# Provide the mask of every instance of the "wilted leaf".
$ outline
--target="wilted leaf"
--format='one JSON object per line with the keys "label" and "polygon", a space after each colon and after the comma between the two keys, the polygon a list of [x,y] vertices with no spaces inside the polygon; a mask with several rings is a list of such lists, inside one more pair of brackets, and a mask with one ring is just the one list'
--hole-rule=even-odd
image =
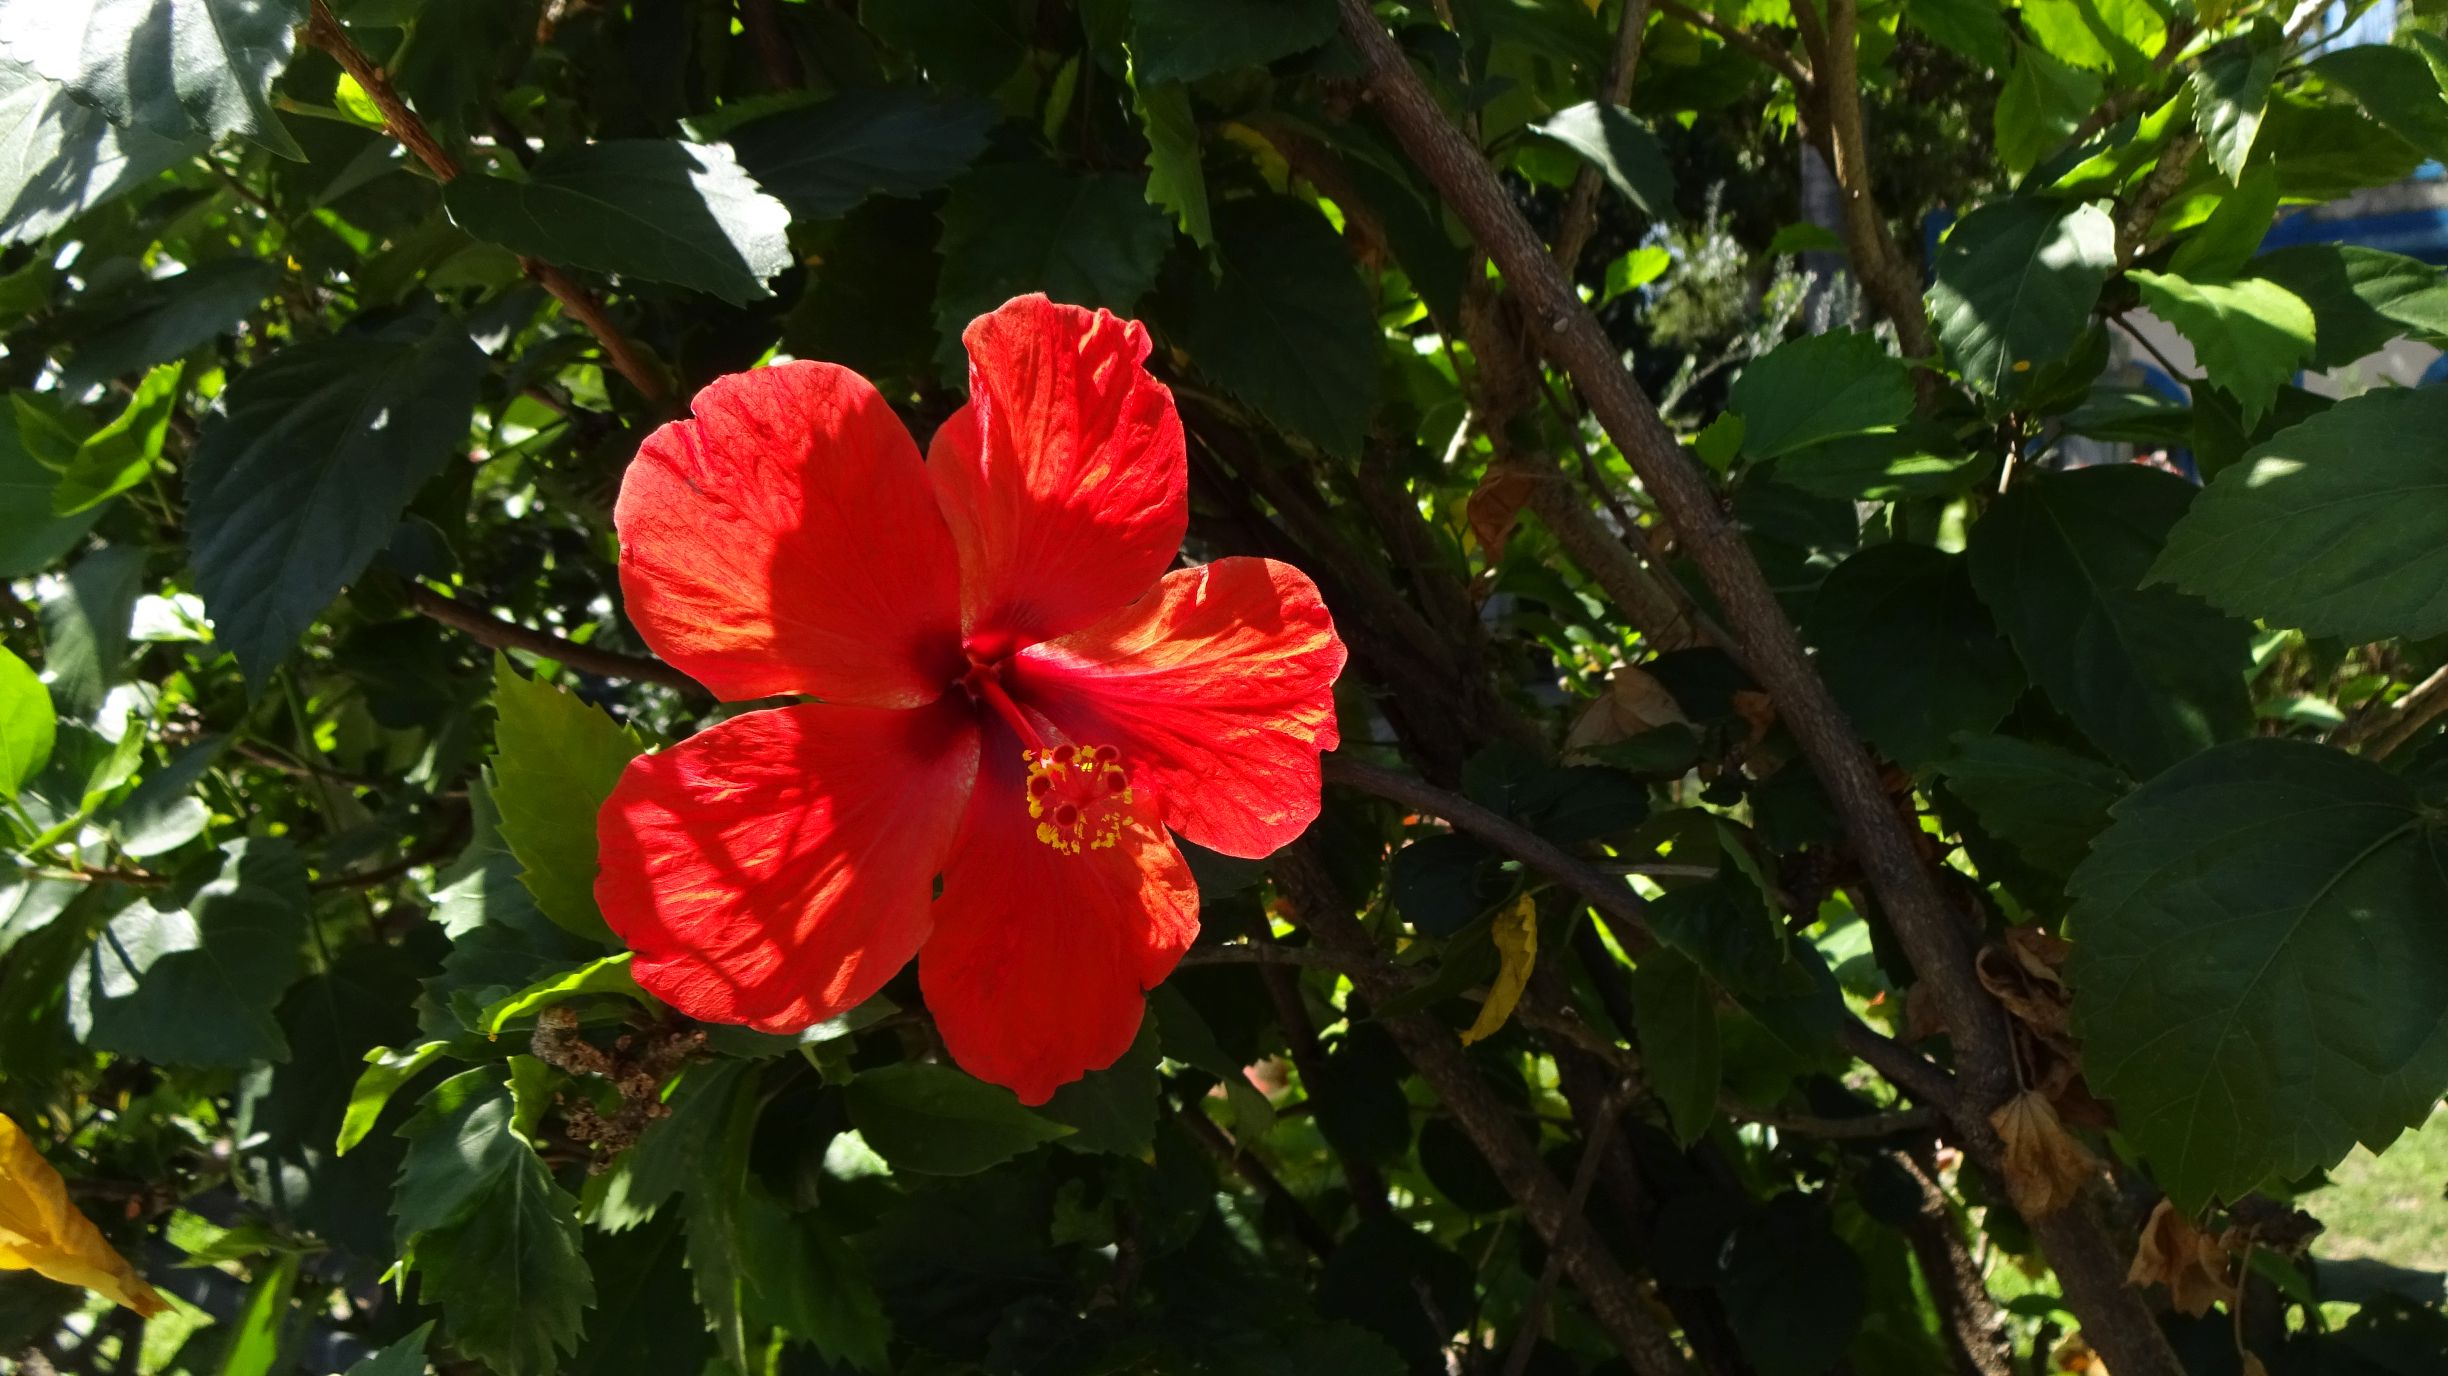
{"label": "wilted leaf", "polygon": [[2144,1226],[2137,1252],[2129,1269],[2128,1283],[2136,1286],[2165,1285],[2176,1310],[2195,1317],[2205,1316],[2214,1304],[2234,1305],[2238,1296],[2229,1276],[2229,1258],[2218,1241],[2196,1226],[2168,1200],[2161,1199]]}
{"label": "wilted leaf", "polygon": [[2067,1130],[2045,1095],[2025,1090],[1992,1113],[1989,1121],[2004,1143],[2003,1166],[2007,1187],[2018,1211],[2028,1218],[2043,1218],[2077,1201],[2103,1173],[2103,1164]]}
{"label": "wilted leaf", "polygon": [[1471,1026],[1460,1035],[1463,1045],[1470,1045],[1496,1033],[1506,1024],[1522,997],[1535,965],[1537,949],[1537,917],[1534,899],[1526,893],[1496,917],[1491,934],[1499,957],[1499,968]]}

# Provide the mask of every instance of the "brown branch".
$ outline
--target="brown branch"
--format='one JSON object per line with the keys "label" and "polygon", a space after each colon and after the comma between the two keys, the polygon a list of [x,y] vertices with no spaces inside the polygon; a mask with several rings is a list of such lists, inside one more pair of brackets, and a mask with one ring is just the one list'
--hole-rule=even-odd
{"label": "brown branch", "polygon": [[[448,183],[465,171],[457,157],[441,143],[395,89],[386,73],[354,42],[323,0],[311,0],[304,38],[307,43],[326,52],[358,83],[383,117],[387,131],[440,181]],[[521,257],[522,269],[561,302],[570,315],[595,335],[612,365],[659,412],[675,409],[675,393],[659,364],[612,322],[599,301],[560,270],[536,259]]]}
{"label": "brown branch", "polygon": [[1526,503],[1565,553],[1607,596],[1649,645],[1661,652],[1687,648],[1707,640],[1725,643],[1677,586],[1661,572],[1655,560],[1647,561],[1590,509],[1569,478],[1558,472],[1544,471],[1529,474],[1533,481]]}
{"label": "brown branch", "polygon": [[1872,305],[1894,325],[1902,353],[1918,362],[1934,358],[1937,351],[1915,272],[1903,257],[1872,190],[1857,48],[1858,0],[1827,0],[1824,28],[1807,0],[1792,7],[1806,46],[1814,46],[1814,68],[1823,75],[1811,91],[1827,124],[1830,167],[1839,188],[1846,242],[1853,269]]}
{"label": "brown branch", "polygon": [[2368,759],[2385,759],[2433,721],[2448,712],[2448,666],[2443,666],[2405,693],[2383,711],[2360,714],[2333,738],[2332,743],[2344,748],[2367,739],[2370,743],[2363,753]]}
{"label": "brown branch", "polygon": [[1870,1141],[1911,1135],[1930,1136],[1938,1129],[1942,1117],[1934,1107],[1926,1106],[1901,1111],[1835,1118],[1814,1115],[1767,1112],[1753,1109],[1728,1096],[1721,1096],[1718,1109],[1730,1118],[1787,1133],[1833,1141]]}
{"label": "brown branch", "polygon": [[[1596,167],[1585,162],[1575,175],[1555,241],[1554,254],[1558,266],[1568,278],[1573,275],[1595,224],[1597,204],[1603,181]],[[1598,98],[1607,105],[1620,107],[1628,103],[1640,56],[1645,28],[1651,12],[1649,0],[1625,0],[1617,28],[1616,45]]]}
{"label": "brown branch", "polygon": [[777,90],[792,90],[803,84],[804,77],[799,60],[780,24],[773,0],[740,0],[739,10],[742,26],[756,52],[767,84]]}
{"label": "brown branch", "polygon": [[2204,146],[2197,134],[2185,133],[2171,138],[2155,166],[2136,193],[2134,199],[2117,222],[2115,245],[2118,267],[2127,267],[2150,243],[2150,231],[2161,210],[2187,180],[2192,157]]}
{"label": "brown branch", "polygon": [[[1595,1320],[1639,1376],[1681,1376],[1689,1370],[1680,1348],[1658,1319],[1642,1289],[1608,1251],[1502,1103],[1488,1087],[1449,1029],[1426,1015],[1412,1013],[1379,1021],[1447,1108],[1548,1247],[1562,1254],[1566,1272],[1580,1289]],[[1399,983],[1383,978],[1372,939],[1345,907],[1321,863],[1299,842],[1279,855],[1275,869],[1278,886],[1319,945],[1353,959],[1353,984],[1371,1003],[1383,1004],[1403,991]]]}
{"label": "brown branch", "polygon": [[1918,1207],[1903,1229],[1921,1270],[1946,1333],[1967,1376],[2012,1376],[2013,1345],[2003,1315],[1988,1292],[1978,1263],[1966,1248],[1953,1207],[1945,1193],[1913,1153],[1898,1150],[1887,1155],[1912,1181],[1918,1195]]}
{"label": "brown branch", "polygon": [[465,633],[482,645],[498,650],[518,649],[549,658],[581,671],[609,678],[660,684],[687,694],[701,696],[707,691],[678,669],[662,661],[582,645],[551,633],[501,620],[467,602],[440,594],[419,584],[409,584],[407,600],[415,612]]}
{"label": "brown branch", "polygon": [[[2015,1067],[2002,1013],[1973,976],[1970,923],[1947,900],[1919,854],[1919,839],[1895,810],[1872,759],[1823,683],[1734,523],[1622,363],[1620,352],[1561,273],[1476,145],[1447,118],[1367,0],[1342,0],[1343,27],[1367,74],[1366,99],[1518,293],[1542,350],[1571,377],[1600,423],[1629,461],[1715,595],[1753,673],[1769,694],[1835,806],[1874,895],[1950,1034],[1964,1081],[1963,1099],[1951,1108],[1957,1132],[1975,1159],[1995,1173],[2003,1148],[1986,1115],[2016,1090]],[[2123,1376],[2181,1376],[2182,1368],[2148,1310],[2126,1286],[2106,1233],[2074,1209],[2034,1227],[2102,1355]]]}
{"label": "brown branch", "polygon": [[[1577,1219],[1586,1218],[1587,1202],[1613,1138],[1614,1128],[1634,1096],[1634,1086],[1625,1082],[1609,1092],[1597,1110],[1595,1124],[1588,1130],[1577,1161],[1567,1201],[1570,1214]],[[1524,1376],[1537,1348],[1545,1311],[1562,1274],[1563,1253],[1552,1250],[1545,1260],[1533,1292],[1518,1321],[1514,1341],[1503,1369],[1503,1376]]]}

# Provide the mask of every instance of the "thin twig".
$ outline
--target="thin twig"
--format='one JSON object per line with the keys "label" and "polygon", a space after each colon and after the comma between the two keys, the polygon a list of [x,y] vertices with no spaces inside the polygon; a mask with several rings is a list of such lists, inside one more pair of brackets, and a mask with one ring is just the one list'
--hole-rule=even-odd
{"label": "thin twig", "polygon": [[558,661],[575,669],[603,677],[661,684],[691,695],[704,695],[706,690],[681,671],[660,660],[581,645],[554,634],[501,620],[465,601],[439,594],[421,585],[411,584],[407,593],[410,606],[420,614],[465,633],[488,648],[522,650]]}
{"label": "thin twig", "polygon": [[2448,666],[2443,666],[2393,703],[2385,720],[2378,725],[2370,746],[2363,752],[2366,758],[2377,760],[2386,758],[2430,723],[2448,712]]}
{"label": "thin twig", "polygon": [[1809,88],[1813,82],[1810,70],[1790,52],[1749,31],[1737,27],[1706,12],[1673,0],[1652,0],[1658,11],[1718,36],[1730,45],[1748,54],[1783,75],[1799,89]]}
{"label": "thin twig", "polygon": [[[1628,1081],[1617,1086],[1603,1103],[1596,1123],[1582,1144],[1568,1196],[1568,1208],[1574,1218],[1585,1218],[1587,1202],[1616,1125],[1637,1091]],[[1515,1337],[1502,1376],[1523,1376],[1537,1348],[1545,1312],[1562,1275],[1562,1253],[1551,1250],[1545,1261],[1533,1292],[1518,1321]]]}
{"label": "thin twig", "polygon": [[[304,41],[326,52],[355,80],[382,115],[387,130],[440,181],[447,183],[464,174],[464,167],[397,92],[384,70],[357,46],[323,0],[311,0]],[[658,411],[667,412],[675,407],[675,392],[659,364],[610,320],[599,300],[557,268],[530,257],[519,260],[526,273],[560,301],[565,309],[597,338],[612,366]]]}
{"label": "thin twig", "polygon": [[1836,1118],[1804,1114],[1791,1114],[1753,1109],[1729,1096],[1721,1096],[1718,1109],[1730,1118],[1797,1135],[1837,1141],[1869,1141],[1910,1135],[1927,1136],[1939,1129],[1942,1119],[1936,1108],[1926,1105],[1901,1111]]}
{"label": "thin twig", "polygon": [[[1585,162],[1574,177],[1555,241],[1554,256],[1561,270],[1569,277],[1574,273],[1593,229],[1603,180],[1596,166]],[[1649,0],[1624,0],[1617,28],[1616,44],[1599,97],[1607,106],[1620,107],[1628,104],[1642,48],[1643,35],[1651,12]]]}

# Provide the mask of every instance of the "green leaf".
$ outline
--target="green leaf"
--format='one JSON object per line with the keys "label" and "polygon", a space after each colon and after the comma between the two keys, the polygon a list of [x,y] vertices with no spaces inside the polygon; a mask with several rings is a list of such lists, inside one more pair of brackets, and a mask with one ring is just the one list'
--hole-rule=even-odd
{"label": "green leaf", "polygon": [[1139,78],[1148,82],[1189,81],[1242,67],[1257,66],[1322,45],[1335,35],[1339,19],[1335,0],[1128,0],[1132,24],[1130,44]]}
{"label": "green leaf", "polygon": [[549,977],[484,1010],[485,1030],[494,1034],[505,1030],[512,1022],[577,997],[601,994],[621,995],[644,1002],[645,996],[629,972],[633,953],[627,952],[605,957],[568,972]]}
{"label": "green leaf", "polygon": [[1887,352],[1874,336],[1839,330],[1788,341],[1747,365],[1730,390],[1729,405],[1744,420],[1742,450],[1754,458],[1771,459],[1829,439],[1892,429],[1912,417],[1914,398],[1909,364]]}
{"label": "green leaf", "polygon": [[2168,265],[2171,275],[2197,281],[2225,279],[2239,273],[2260,248],[2276,216],[2280,198],[2277,170],[2264,163],[2241,177],[2236,191],[2221,197],[2211,215],[2179,244]]}
{"label": "green leaf", "polygon": [[1972,529],[1966,550],[1973,583],[2036,682],[2062,712],[2113,757],[2144,778],[2222,739],[2243,735],[2253,718],[2243,676],[2249,663],[2249,627],[2174,589],[2144,586],[2151,565],[2194,492],[2189,484],[2171,474],[2126,464],[2035,476],[2017,483]]}
{"label": "green leaf", "polygon": [[1655,135],[1620,106],[1597,102],[1587,102],[1561,110],[1543,122],[1532,126],[1533,131],[1566,146],[1596,167],[1613,187],[1653,220],[1673,219],[1673,172]]}
{"label": "green leaf", "polygon": [[2024,28],[2056,57],[2080,67],[2117,74],[2129,82],[2147,74],[2149,62],[2164,44],[2167,24],[2148,0],[2024,0],[2021,8]]}
{"label": "green leaf", "polygon": [[1914,770],[1945,756],[1956,733],[1986,733],[2003,720],[2026,686],[2022,668],[1975,593],[1963,559],[1927,546],[1891,543],[1869,547],[1844,560],[1824,581],[1807,617],[1822,675],[1855,726],[1891,760]]}
{"label": "green leaf", "polygon": [[1379,333],[1367,288],[1360,282],[1341,239],[1315,209],[1285,197],[1258,197],[1227,202],[1217,208],[1216,225],[1224,271],[1220,282],[1201,271],[1190,272],[1178,292],[1168,289],[1163,321],[1203,372],[1287,432],[1307,437],[1335,455],[1358,454],[1380,394]]}
{"label": "green leaf", "polygon": [[1999,94],[1993,114],[1995,143],[2000,162],[2013,174],[2022,176],[2062,145],[2100,101],[2103,86],[2098,76],[2063,62],[2034,45],[2018,43],[2015,61]]}
{"label": "green leaf", "polygon": [[1888,500],[1913,497],[1953,497],[1968,491],[1985,465],[1982,456],[1952,452],[1958,447],[1952,437],[1937,427],[1908,426],[1901,431],[1853,437],[1810,446],[1757,471],[1774,482],[1815,496],[1848,499]]}
{"label": "green leaf", "polygon": [[398,1340],[349,1367],[344,1376],[425,1376],[427,1369],[426,1350],[434,1325],[429,1320]]}
{"label": "green leaf", "polygon": [[62,389],[74,395],[114,378],[178,359],[206,342],[231,333],[279,284],[281,272],[275,264],[252,258],[228,258],[160,278],[145,279],[112,298],[110,319],[89,332],[80,331],[62,376]]}
{"label": "green leaf", "polygon": [[2007,70],[2011,59],[2010,38],[2002,7],[1994,0],[1908,0],[1904,7],[1905,18],[1935,41],[1993,73]]}
{"label": "green leaf", "polygon": [[1141,129],[1148,142],[1146,199],[1169,212],[1185,234],[1202,247],[1214,247],[1214,231],[1203,171],[1199,130],[1186,84],[1133,82],[1133,104]]}
{"label": "green leaf", "polygon": [[1145,200],[1140,177],[1114,174],[1071,176],[1038,162],[1014,162],[977,168],[955,183],[943,209],[942,269],[935,305],[940,360],[956,371],[963,357],[959,337],[971,320],[1024,293],[1042,291],[1055,301],[1131,314],[1153,283],[1159,266],[1174,237],[1172,222]]}
{"label": "green leaf", "polygon": [[19,577],[36,573],[71,551],[103,513],[99,507],[66,518],[54,515],[51,496],[60,475],[37,459],[22,441],[17,427],[0,416],[0,577]]}
{"label": "green leaf", "polygon": [[296,28],[307,21],[304,0],[48,0],[0,0],[0,39],[10,56],[65,87],[72,98],[103,113],[112,124],[179,138],[199,134],[212,138],[235,133],[288,158],[304,157],[273,111],[269,87],[290,60]]}
{"label": "green leaf", "polygon": [[850,1120],[871,1148],[898,1169],[931,1175],[972,1175],[1073,1130],[1022,1107],[1009,1090],[983,1082],[949,1067],[915,1062],[890,1065],[861,1073],[844,1091]]}
{"label": "green leaf", "polygon": [[411,496],[466,442],[484,358],[455,323],[402,320],[382,330],[296,344],[235,378],[205,422],[189,468],[189,535],[197,589],[214,619],[216,638],[236,655],[251,687],[258,690],[335,595],[386,545]]}
{"label": "green leaf", "polygon": [[2135,270],[2126,274],[2140,289],[2144,303],[2183,334],[2193,346],[2210,382],[2237,399],[2247,428],[2254,426],[2276,400],[2278,391],[2311,356],[2315,341],[2315,319],[2309,306],[2275,282],[2257,277],[2222,283],[2190,281],[2180,276]]}
{"label": "green leaf", "polygon": [[142,589],[147,552],[140,547],[123,545],[100,550],[83,558],[68,572],[61,595],[45,600],[42,607],[46,661],[59,709],[84,718],[96,714],[125,657],[132,608]]}
{"label": "green leaf", "polygon": [[541,159],[525,180],[466,175],[448,183],[443,196],[453,222],[471,235],[516,253],[574,267],[684,286],[739,305],[768,294],[764,282],[793,265],[786,234],[791,212],[753,180],[727,145],[629,138],[562,149]]}
{"label": "green leaf", "polygon": [[269,1376],[282,1366],[281,1338],[291,1319],[291,1308],[302,1264],[301,1254],[284,1250],[257,1267],[241,1309],[229,1323],[218,1376]]}
{"label": "green leaf", "polygon": [[597,867],[596,817],[627,765],[643,749],[635,736],[601,711],[555,685],[523,677],[497,656],[494,700],[499,720],[492,764],[492,795],[500,811],[500,836],[523,867],[520,878],[545,916],[573,935],[616,945],[595,904],[593,889]]}
{"label": "green leaf", "polygon": [[438,1060],[451,1044],[441,1041],[429,1041],[405,1051],[379,1046],[365,1053],[366,1067],[351,1090],[340,1131],[335,1142],[335,1153],[345,1155],[371,1132],[396,1092]]}
{"label": "green leaf", "polygon": [[737,1229],[750,1304],[760,1316],[815,1346],[826,1361],[868,1372],[885,1372],[891,1327],[862,1257],[820,1219],[810,1214],[791,1214],[753,1188],[741,1192]]}
{"label": "green leaf", "polygon": [[2346,92],[2373,120],[2432,159],[2448,157],[2448,98],[2444,98],[2440,81],[2423,57],[2410,49],[2385,45],[2362,45],[2328,52],[2313,60],[2308,68],[2325,82]]}
{"label": "green leaf", "polygon": [[1598,304],[1602,305],[1658,279],[1672,266],[1673,259],[1671,251],[1661,245],[1645,245],[1628,252],[1610,262],[1607,269],[1605,286]]}
{"label": "green leaf", "polygon": [[138,128],[123,128],[21,62],[0,55],[0,243],[24,243],[47,237],[81,214],[124,193],[201,150],[204,140],[184,135],[173,137]]}
{"label": "green leaf", "polygon": [[506,1376],[542,1376],[560,1369],[560,1354],[576,1348],[584,1310],[594,1305],[594,1284],[581,1250],[575,1198],[559,1187],[542,1161],[520,1143],[512,1163],[489,1178],[460,1223],[417,1239],[414,1254],[424,1299],[441,1306],[453,1345]]}
{"label": "green leaf", "polygon": [[1498,858],[1477,840],[1458,833],[1440,832],[1415,839],[1394,854],[1390,865],[1387,892],[1400,916],[1422,935],[1447,938],[1459,933],[1511,894],[1515,883],[1499,869]]}
{"label": "green leaf", "polygon": [[2152,780],[2115,808],[2115,820],[2071,879],[2073,1016],[2091,1085],[2116,1105],[2121,1130],[2140,1150],[2177,1207],[2187,1212],[2337,1163],[2359,1140],[2375,1150],[2426,1117],[2448,1083],[2448,929],[2448,827],[2407,782],[2355,757],[2304,742],[2267,738],[2225,744]]}
{"label": "green leaf", "polygon": [[2050,746],[2009,736],[1979,736],[1960,739],[1955,755],[1936,766],[1952,792],[1968,805],[1986,830],[2013,847],[2027,862],[2054,875],[2068,874],[2081,862],[2094,836],[2108,824],[2110,808],[2132,788],[2129,780],[2112,766]]}
{"label": "green leaf", "polygon": [[593,1275],[598,1300],[578,1350],[561,1368],[563,1376],[629,1376],[633,1373],[702,1373],[715,1351],[685,1269],[686,1243],[677,1218],[654,1226],[619,1235],[591,1232],[586,1235],[587,1264]]}
{"label": "green leaf", "polygon": [[2232,183],[2240,184],[2265,115],[2281,52],[2276,47],[2229,45],[2204,61],[2189,79],[2195,97],[2194,120],[2214,166]]}
{"label": "green leaf", "polygon": [[1838,1366],[1864,1322],[1868,1299],[1863,1260],[1833,1228],[1825,1202],[1791,1190],[1755,1209],[1734,1228],[1718,1253],[1716,1287],[1744,1355],[1759,1376],[1817,1376]]}
{"label": "green leaf", "polygon": [[2448,392],[2420,387],[2366,392],[2279,433],[2217,476],[2172,531],[2151,576],[2191,591],[2231,613],[2357,643],[2392,637],[2426,639],[2448,629],[2448,542],[2448,452],[2439,441],[2448,431]]}
{"label": "green leaf", "polygon": [[301,973],[308,916],[305,865],[292,846],[281,840],[257,837],[225,846],[222,871],[183,907],[165,910],[145,901],[132,902],[111,919],[76,966],[67,989],[71,1030],[89,1047],[171,1066],[235,1066],[288,1059],[289,1047],[274,1017],[282,993]]}
{"label": "green leaf", "polygon": [[150,369],[119,416],[82,441],[53,494],[54,512],[68,517],[95,507],[143,482],[152,472],[160,456],[170,421],[176,412],[183,366],[173,363]]}
{"label": "green leaf", "polygon": [[0,645],[0,796],[15,800],[22,786],[41,771],[52,755],[57,727],[56,714],[50,692],[32,668],[5,647]]}
{"label": "green leaf", "polygon": [[1627,977],[1631,990],[1641,1063],[1648,1086],[1667,1112],[1668,1123],[1678,1142],[1687,1146],[1702,1137],[1715,1116],[1721,1076],[1717,1018],[1713,991],[1696,963],[1673,950],[1658,950],[1645,955]]}
{"label": "green leaf", "polygon": [[1950,362],[1966,382],[1985,395],[2003,400],[2020,395],[2033,373],[2073,349],[2115,264],[2113,225],[2105,211],[2094,205],[2063,206],[2035,198],[2013,198],[1978,208],[1955,226],[1940,251],[1929,299],[1934,325]]}
{"label": "green leaf", "polygon": [[1161,1086],[1157,1070],[1161,1057],[1156,1019],[1147,1018],[1130,1050],[1111,1067],[1087,1073],[1083,1078],[1060,1087],[1040,1111],[1045,1117],[1071,1128],[1073,1134],[1059,1139],[1066,1148],[1136,1157],[1151,1147]]}
{"label": "green leaf", "polygon": [[2251,275],[2273,280],[2303,300],[2314,313],[2316,345],[2310,366],[2327,369],[2354,363],[2407,333],[2437,338],[2448,334],[2448,287],[2439,268],[2401,255],[2351,244],[2303,244],[2274,251],[2251,261]]}
{"label": "green leaf", "polygon": [[755,119],[731,131],[727,139],[738,160],[754,180],[802,221],[839,218],[873,195],[912,197],[948,184],[982,152],[998,111],[985,101],[960,96],[942,97],[914,88],[888,87],[848,91],[824,102]]}

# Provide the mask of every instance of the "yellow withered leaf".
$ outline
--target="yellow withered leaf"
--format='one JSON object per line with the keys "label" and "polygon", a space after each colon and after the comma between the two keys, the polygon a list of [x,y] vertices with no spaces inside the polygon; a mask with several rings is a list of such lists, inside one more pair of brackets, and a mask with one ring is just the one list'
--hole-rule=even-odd
{"label": "yellow withered leaf", "polygon": [[1536,913],[1534,900],[1525,894],[1496,916],[1491,934],[1501,963],[1473,1025],[1460,1036],[1467,1046],[1494,1034],[1503,1027],[1520,1001],[1535,962],[1537,942]]}
{"label": "yellow withered leaf", "polygon": [[0,1114],[0,1270],[33,1270],[56,1281],[87,1288],[148,1317],[167,1309],[167,1303],[105,1241],[95,1226],[69,1203],[65,1181],[39,1153],[31,1139],[9,1118]]}

